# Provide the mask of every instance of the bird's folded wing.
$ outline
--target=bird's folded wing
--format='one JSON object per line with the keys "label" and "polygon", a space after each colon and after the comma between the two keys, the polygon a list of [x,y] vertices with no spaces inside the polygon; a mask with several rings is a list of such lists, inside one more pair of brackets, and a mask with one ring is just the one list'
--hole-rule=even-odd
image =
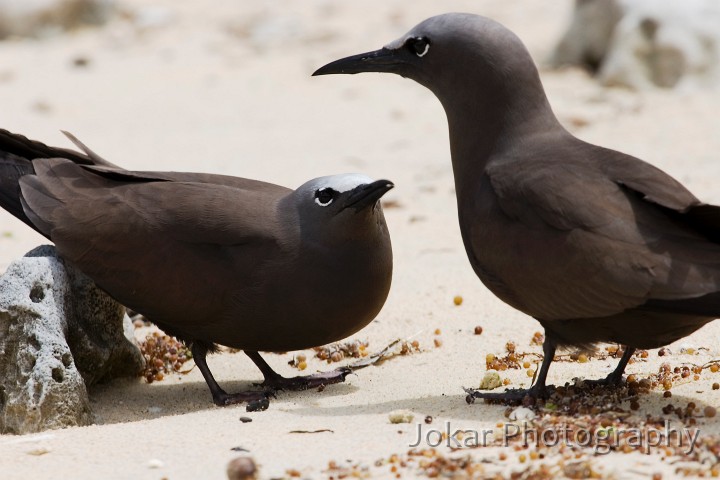
{"label": "bird's folded wing", "polygon": [[125,256],[133,256],[135,249],[170,248],[174,246],[198,244],[224,246],[276,242],[273,227],[277,197],[268,196],[264,190],[243,189],[209,183],[158,181],[151,176],[145,179],[135,177],[106,178],[62,158],[35,161],[36,175],[24,176],[21,181],[22,197],[27,215],[37,226],[57,244],[63,254],[76,261],[91,251],[98,255],[123,252]]}
{"label": "bird's folded wing", "polygon": [[720,207],[702,203],[682,185],[664,172],[645,162],[619,153],[606,150],[608,159],[600,165],[611,179],[642,195],[645,200],[678,213],[677,219],[715,242],[720,242]]}
{"label": "bird's folded wing", "polygon": [[166,181],[196,183],[219,185],[231,187],[258,192],[264,192],[269,194],[282,195],[290,193],[290,189],[277,185],[256,180],[233,176],[206,173],[186,172],[177,172],[131,171],[112,167],[93,165],[84,165],[83,168],[106,178],[121,181]]}
{"label": "bird's folded wing", "polygon": [[695,197],[664,173],[630,157],[625,157],[625,169],[620,159],[606,171],[581,158],[576,160],[566,158],[533,163],[516,162],[490,166],[487,171],[498,207],[504,217],[503,268],[495,268],[523,311],[538,318],[559,319],[598,317],[615,314],[644,304],[651,299],[667,300],[698,297],[717,290],[720,279],[720,248],[680,218],[683,210],[691,210],[700,204]]}
{"label": "bird's folded wing", "polygon": [[700,205],[700,201],[679,182],[661,170],[639,159],[614,151],[594,146],[597,155],[602,156],[602,160],[596,164],[609,179],[619,184],[624,185],[642,195],[644,200],[680,212],[684,212],[694,206]]}

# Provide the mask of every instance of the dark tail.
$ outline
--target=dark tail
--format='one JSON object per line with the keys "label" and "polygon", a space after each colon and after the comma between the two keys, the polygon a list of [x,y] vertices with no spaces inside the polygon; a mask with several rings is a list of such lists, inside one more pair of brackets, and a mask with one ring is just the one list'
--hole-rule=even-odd
{"label": "dark tail", "polygon": [[22,176],[35,173],[32,161],[41,158],[64,158],[83,165],[95,165],[114,166],[91,151],[71,135],[64,132],[85,154],[62,148],[50,147],[40,142],[31,140],[23,136],[0,129],[0,206],[31,227],[39,232],[25,214],[21,204],[19,180]]}

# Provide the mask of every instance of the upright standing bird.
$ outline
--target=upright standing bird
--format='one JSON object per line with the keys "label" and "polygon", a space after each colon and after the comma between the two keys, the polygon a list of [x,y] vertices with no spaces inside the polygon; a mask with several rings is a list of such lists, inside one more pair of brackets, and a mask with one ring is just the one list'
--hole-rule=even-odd
{"label": "upright standing bird", "polygon": [[388,72],[408,77],[431,90],[441,102],[447,115],[460,225],[466,251],[476,274],[495,295],[511,306],[537,319],[545,327],[544,359],[533,388],[496,393],[473,392],[476,398],[512,399],[545,394],[548,370],[557,346],[589,348],[599,342],[616,342],[627,346],[617,368],[602,381],[613,384],[621,381],[625,366],[637,348],[657,348],[690,334],[720,315],[720,207],[704,204],[668,174],[632,156],[583,142],[566,131],[553,114],[532,58],[518,37],[502,25],[490,19],[472,14],[450,13],[429,18],[382,49],[337,60],[317,70],[313,75]]}
{"label": "upright standing bird", "polygon": [[264,401],[267,393],[256,391],[228,394],[216,383],[206,363],[206,354],[215,350],[218,344],[244,350],[265,376],[263,385],[272,389],[301,389],[343,381],[350,370],[344,369],[302,377],[285,378],[274,372],[257,351],[284,351],[308,348],[345,338],[367,325],[379,312],[389,292],[392,270],[391,243],[379,200],[394,185],[386,180],[373,181],[364,175],[348,174],[317,178],[294,190],[263,182],[236,177],[197,173],[127,171],[111,164],[70,137],[86,154],[51,147],[0,129],[0,206],[55,243],[61,256],[84,273],[120,303],[141,313],[167,332],[189,343],[196,363],[208,385],[216,405]]}

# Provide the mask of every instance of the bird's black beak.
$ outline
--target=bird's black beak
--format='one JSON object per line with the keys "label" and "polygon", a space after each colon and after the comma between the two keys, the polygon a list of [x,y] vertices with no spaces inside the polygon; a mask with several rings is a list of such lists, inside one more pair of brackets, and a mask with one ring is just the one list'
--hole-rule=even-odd
{"label": "bird's black beak", "polygon": [[394,184],[388,180],[378,180],[372,183],[360,185],[351,191],[347,197],[345,204],[340,211],[352,207],[357,212],[358,212],[374,204],[387,192],[394,187]]}
{"label": "bird's black beak", "polygon": [[312,75],[314,76],[334,74],[353,74],[367,72],[395,72],[399,67],[407,62],[402,50],[383,48],[382,49],[351,56],[334,61],[316,70]]}

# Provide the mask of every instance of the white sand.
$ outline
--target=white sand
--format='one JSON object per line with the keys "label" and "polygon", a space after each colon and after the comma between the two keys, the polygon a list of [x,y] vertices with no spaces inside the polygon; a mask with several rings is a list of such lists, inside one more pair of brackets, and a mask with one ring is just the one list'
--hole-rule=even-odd
{"label": "white sand", "polygon": [[[68,129],[105,157],[127,168],[210,171],[261,179],[294,187],[315,176],[351,171],[393,180],[398,187],[386,196],[401,206],[386,211],[396,258],[393,286],[387,305],[374,323],[355,337],[369,340],[373,352],[396,338],[415,335],[425,351],[362,370],[341,385],[330,386],[323,392],[281,392],[266,412],[246,414],[244,407],[215,408],[199,371],[149,385],[139,380],[116,381],[90,392],[98,425],[23,437],[0,436],[0,479],[53,478],[222,479],[234,446],[246,448],[261,466],[262,478],[279,477],[290,467],[311,478],[321,478],[329,460],[372,465],[376,460],[406,451],[415,438],[416,424],[390,425],[387,413],[397,409],[410,409],[418,420],[432,414],[436,426],[450,420],[454,428],[487,428],[503,420],[504,407],[466,404],[461,386],[477,386],[485,371],[485,354],[502,354],[506,340],[516,341],[519,351],[541,351],[528,343],[539,324],[500,302],[481,285],[468,264],[458,230],[444,112],[431,93],[406,79],[385,75],[309,77],[314,69],[340,56],[378,48],[429,15],[454,10],[481,13],[500,20],[519,34],[539,62],[546,56],[563,29],[573,2],[431,1],[340,2],[131,0],[123,3],[133,9],[161,6],[168,14],[166,23],[140,30],[120,18],[104,28],[39,41],[25,40],[0,42],[0,126],[55,145],[69,145],[58,129]],[[720,203],[720,92],[633,92],[601,89],[581,71],[541,72],[558,117],[583,139],[637,155],[672,173],[705,201]],[[249,388],[261,375],[243,353],[212,356],[208,364],[229,392]],[[44,240],[4,212],[0,212],[0,269]],[[608,472],[627,476],[674,471],[655,456],[613,454],[595,459]],[[674,344],[672,365],[717,359],[720,323],[713,323],[682,342],[707,349],[695,356],[681,355]],[[706,371],[700,381],[673,388],[675,403],[718,404],[718,392],[709,388],[720,376]],[[548,380],[562,384],[574,376],[601,377],[614,368],[614,362],[595,360],[585,363],[554,363]],[[651,350],[648,361],[630,365],[629,373],[655,374],[661,359]],[[660,414],[662,392],[642,396],[642,413]],[[292,354],[266,356],[283,375],[298,374],[287,363]],[[516,387],[530,384],[524,369],[501,372]],[[474,458],[497,459],[497,449],[472,449]],[[504,468],[521,469],[516,452],[508,449]],[[699,420],[703,434],[718,432],[717,421]],[[71,66],[78,55],[90,60],[86,69]],[[441,328],[442,348],[433,348],[434,329]],[[313,358],[307,371],[331,368]],[[332,433],[294,434],[289,431],[332,429]],[[373,468],[374,475],[390,475],[388,466]],[[456,294],[464,296],[462,307],[452,305]],[[485,328],[481,337],[471,334],[477,324]],[[161,460],[160,468],[149,468],[150,460]],[[253,423],[237,420],[247,414]]]}

